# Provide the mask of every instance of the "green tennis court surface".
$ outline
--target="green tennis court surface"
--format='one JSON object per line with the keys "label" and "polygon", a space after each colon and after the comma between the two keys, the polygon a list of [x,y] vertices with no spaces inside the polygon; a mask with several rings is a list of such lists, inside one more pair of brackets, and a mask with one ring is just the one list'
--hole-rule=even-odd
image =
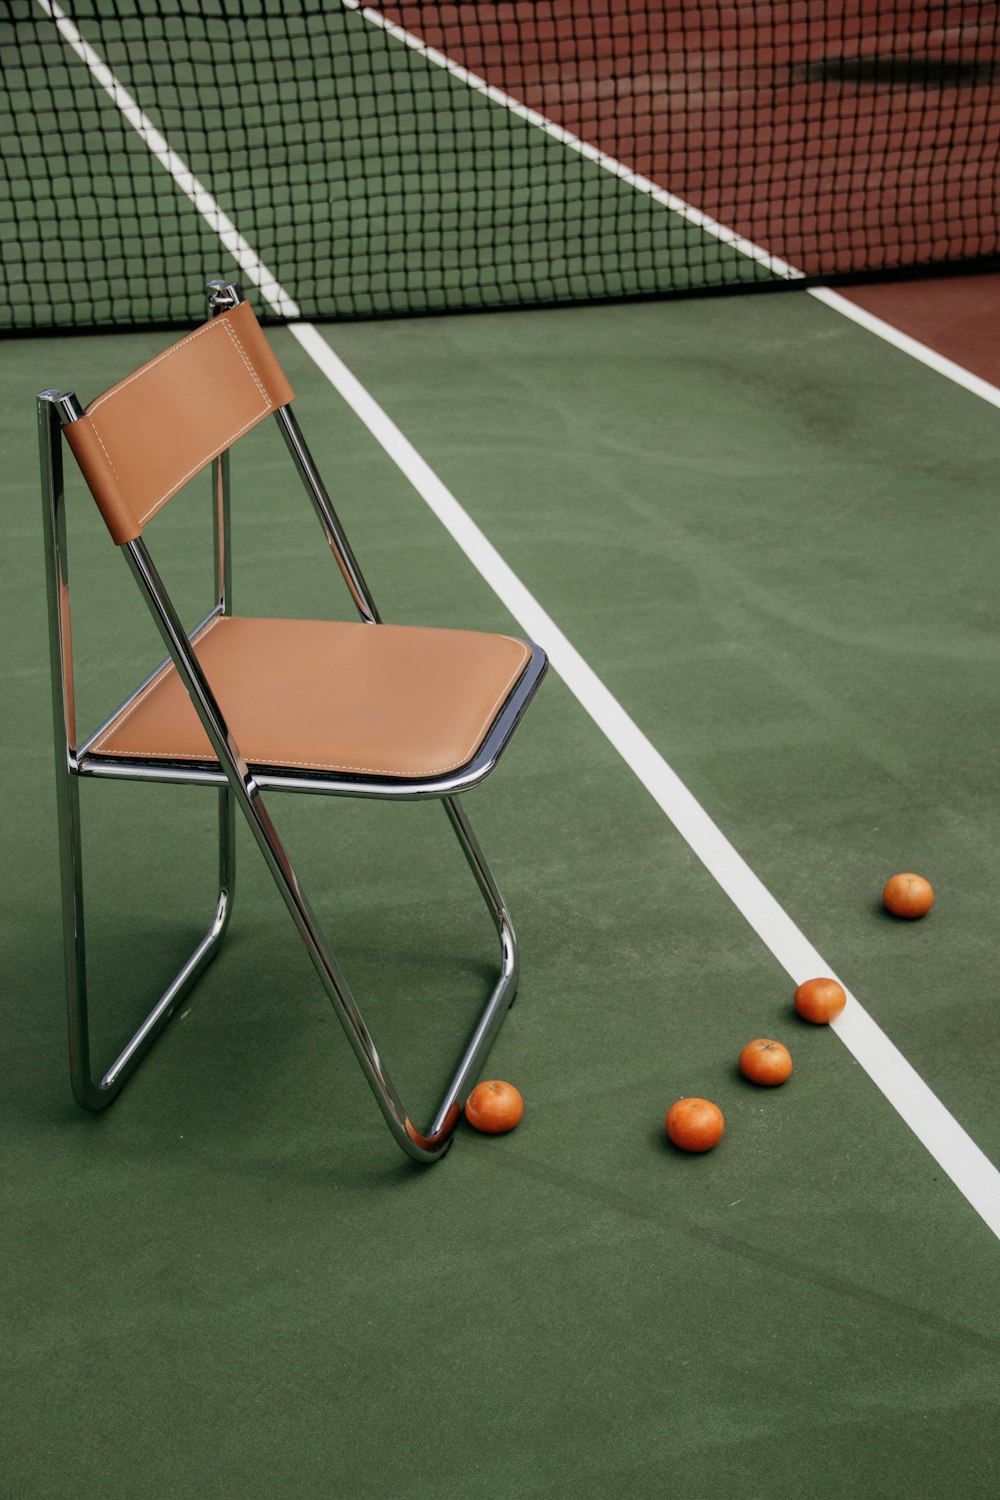
{"label": "green tennis court surface", "polygon": [[[399,1158],[248,839],[228,947],[111,1111],[91,1119],[72,1105],[65,1073],[47,665],[32,396],[53,383],[89,399],[167,342],[156,334],[9,343],[0,366],[6,416],[5,899],[5,1490],[26,1497],[96,1486],[110,1496],[463,1496],[484,1486],[500,1497],[985,1497],[997,1493],[998,1242],[833,1033],[795,1021],[788,977],[557,677],[550,678],[498,775],[466,800],[520,929],[524,979],[489,1066],[524,1092],[524,1123],[499,1141],[462,1133],[444,1163],[421,1171]],[[801,927],[987,1155],[998,1160],[995,941],[998,893],[995,412],[804,297],[766,298],[340,327],[332,341]],[[349,975],[366,998],[399,1085],[430,1101],[443,1080],[442,1035],[459,1042],[493,948],[489,925],[469,900],[453,920],[441,903],[468,886],[438,809],[271,799]],[[94,877],[107,887],[93,958],[106,988],[109,1044],[141,1010],[145,967],[164,973],[190,946],[211,895],[213,799],[162,789],[84,787]],[[513,623],[489,588],[287,333],[273,332],[303,423],[387,619],[508,629]],[[260,431],[236,471],[236,545],[250,578],[236,604],[310,615],[347,603],[275,434]],[[159,654],[93,507],[77,493],[70,538],[83,721]],[[675,1154],[661,1135],[667,1105],[690,1092],[715,1098],[728,1118],[724,1141],[705,1159]],[[162,518],[174,577],[192,598],[208,583],[207,520],[196,498]],[[882,880],[899,867],[926,872],[939,897],[924,923],[893,924],[877,910]],[[765,1094],[738,1079],[735,1055],[755,1035],[784,1039],[797,1067],[787,1086]],[[125,898],[141,898],[137,946],[126,948]]]}
{"label": "green tennis court surface", "polygon": [[[493,102],[417,54],[389,41],[356,13],[326,6],[289,18],[286,34],[273,16],[225,29],[211,11],[95,20],[80,13],[82,32],[196,177],[209,188],[263,261],[304,306],[364,316],[392,311],[409,300],[412,311],[650,293],[737,281],[768,282],[773,274]],[[6,93],[0,108],[8,198],[1,202],[0,323],[11,327],[128,322],[201,317],[200,283],[191,266],[233,274],[234,264],[220,257],[217,237],[181,195],[161,165],[49,22],[34,13],[38,42],[13,50],[23,33],[0,22],[0,41],[7,42]],[[380,104],[391,96],[391,118]]]}

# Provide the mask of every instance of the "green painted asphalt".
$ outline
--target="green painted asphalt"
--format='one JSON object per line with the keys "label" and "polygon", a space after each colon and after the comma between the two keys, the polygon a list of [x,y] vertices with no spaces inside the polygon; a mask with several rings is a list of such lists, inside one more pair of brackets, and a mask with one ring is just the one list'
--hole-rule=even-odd
{"label": "green painted asphalt", "polygon": [[[4,828],[10,878],[4,888],[5,1406],[4,1484],[20,1496],[54,1496],[93,1483],[112,1496],[464,1497],[473,1485],[506,1497],[904,1497],[984,1497],[997,1491],[997,1242],[832,1033],[795,1020],[786,976],[558,679],[550,675],[498,774],[465,801],[519,925],[524,981],[489,1067],[523,1089],[527,1114],[509,1138],[461,1137],[438,1167],[415,1169],[395,1149],[248,838],[229,945],[114,1107],[93,1119],[72,1105],[64,1065],[47,665],[32,396],[53,383],[89,399],[167,342],[135,335],[8,344],[0,368],[5,403]],[[800,925],[985,1151],[1000,1157],[995,1114],[996,682],[992,598],[996,535],[994,413],[805,298],[786,296],[336,328],[331,339]],[[272,808],[414,1110],[434,1097],[483,986],[492,935],[438,810],[276,798]],[[109,1046],[142,1008],[146,971],[169,969],[208,915],[212,798],[169,789],[84,787],[95,972]],[[387,619],[507,630],[515,622],[286,332],[272,338],[299,394],[296,408]],[[348,603],[275,433],[256,431],[235,459],[238,608],[312,615]],[[156,641],[88,498],[76,488],[71,509],[71,574],[84,720],[157,659]],[[148,537],[191,612],[209,587],[204,493],[173,504]],[[661,1118],[673,1098],[694,1092],[718,1100],[728,1132],[709,1157],[687,1158],[664,1144]],[[756,1091],[734,1072],[738,1048],[756,1034],[787,1041],[797,1069],[780,1091]],[[876,907],[886,873],[922,868],[939,892],[926,922],[893,924]]]}

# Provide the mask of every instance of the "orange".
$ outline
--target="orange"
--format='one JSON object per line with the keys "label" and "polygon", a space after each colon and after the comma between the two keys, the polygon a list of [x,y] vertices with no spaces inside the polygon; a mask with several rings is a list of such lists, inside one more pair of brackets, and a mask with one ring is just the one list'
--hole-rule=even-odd
{"label": "orange", "polygon": [[820,977],[809,980],[798,986],[794,995],[795,1010],[805,1019],[816,1024],[828,1023],[837,1017],[846,1005],[846,993],[837,981],[828,977]]}
{"label": "orange", "polygon": [[700,1098],[682,1098],[672,1105],[666,1115],[666,1133],[673,1144],[685,1151],[695,1153],[708,1151],[717,1144],[724,1131],[724,1118],[720,1109],[713,1102]]}
{"label": "orange", "polygon": [[753,1082],[773,1087],[786,1081],[793,1071],[792,1059],[787,1049],[779,1042],[769,1039],[760,1038],[748,1043],[739,1053],[739,1067],[742,1074]]}
{"label": "orange", "polygon": [[489,1080],[478,1083],[466,1100],[465,1109],[466,1118],[473,1127],[484,1133],[497,1134],[512,1130],[522,1118],[524,1106],[522,1096],[514,1085],[502,1080]]}
{"label": "orange", "polygon": [[929,911],[934,901],[934,893],[932,885],[923,877],[910,871],[893,875],[883,889],[883,903],[887,910],[896,916],[911,919],[921,917]]}

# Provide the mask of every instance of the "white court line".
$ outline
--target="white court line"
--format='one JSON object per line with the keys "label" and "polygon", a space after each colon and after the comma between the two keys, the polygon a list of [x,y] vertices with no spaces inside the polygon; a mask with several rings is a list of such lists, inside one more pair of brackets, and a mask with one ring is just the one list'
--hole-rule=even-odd
{"label": "white court line", "polygon": [[[596,674],[489,541],[446,486],[311,324],[293,324],[289,329],[434,512],[528,636],[545,648],[556,671],[796,985],[819,974],[836,976]],[[848,1006],[832,1027],[857,1060],[994,1233],[1000,1238],[1000,1174],[857,1000],[848,991]]]}
{"label": "white court line", "polygon": [[[527,634],[547,651],[554,669],[795,983],[831,970],[646,737],[461,506],[459,502],[312,325],[293,322],[290,332],[381,444]],[[991,1230],[1000,1239],[1000,1174],[850,992],[847,1007],[832,1027],[891,1104]],[[73,48],[207,222],[241,249],[247,271],[276,312],[295,304],[212,199],[53,0],[38,0]]]}
{"label": "white court line", "polygon": [[806,289],[813,297],[963,388],[1000,408],[1000,389],[858,305],[846,297],[828,288],[814,287]]}
{"label": "white court line", "polygon": [[[346,8],[358,11],[366,20],[485,97],[656,201],[661,205],[789,281],[804,278],[805,272],[735,231],[569,131],[476,74],[359,0],[340,0]],[[1000,389],[863,309],[835,291],[816,287],[807,289],[812,296],[969,391],[1000,407]]]}
{"label": "white court line", "polygon": [[785,261],[729,228],[678,196],[668,191],[523,103],[427,44],[417,35],[404,29],[358,0],[340,0],[344,7],[359,12],[366,20],[466,85],[569,149],[594,163],[667,209],[785,279],[800,279],[803,273]]}
{"label": "white court line", "polygon": [[95,80],[107,94],[153,155],[169,173],[177,185],[274,310],[282,316],[292,318],[300,316],[300,309],[258,257],[214,198],[175,152],[99,55],[86,41],[56,0],[36,0],[41,9],[54,21],[65,41],[88,68]]}

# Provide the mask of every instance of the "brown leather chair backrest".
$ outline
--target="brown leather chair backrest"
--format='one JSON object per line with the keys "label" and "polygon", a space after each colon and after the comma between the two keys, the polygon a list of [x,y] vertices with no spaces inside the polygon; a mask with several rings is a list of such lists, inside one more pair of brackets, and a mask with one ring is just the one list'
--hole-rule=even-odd
{"label": "brown leather chair backrest", "polygon": [[118,545],[137,538],[145,525],[184,484],[261,420],[293,399],[293,392],[248,303],[242,303],[201,326],[92,402],[80,418],[63,429],[113,538]]}

